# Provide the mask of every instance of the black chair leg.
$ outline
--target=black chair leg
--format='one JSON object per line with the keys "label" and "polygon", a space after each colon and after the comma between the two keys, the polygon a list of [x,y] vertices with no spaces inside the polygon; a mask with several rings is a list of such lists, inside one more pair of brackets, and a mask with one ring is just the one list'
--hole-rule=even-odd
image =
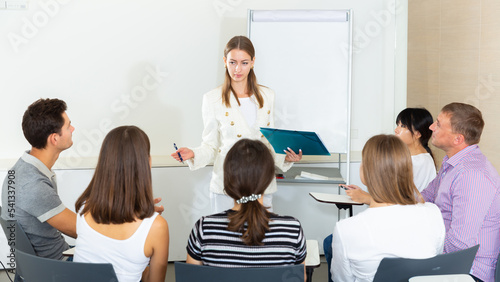
{"label": "black chair leg", "polygon": [[306,282],[312,282],[312,277],[314,270],[314,268],[310,267],[306,267]]}

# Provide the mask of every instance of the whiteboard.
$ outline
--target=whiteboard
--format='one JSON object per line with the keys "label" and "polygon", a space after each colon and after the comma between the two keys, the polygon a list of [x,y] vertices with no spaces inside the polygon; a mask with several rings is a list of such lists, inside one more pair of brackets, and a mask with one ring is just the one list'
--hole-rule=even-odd
{"label": "whiteboard", "polygon": [[348,153],[350,140],[351,74],[351,38],[352,14],[350,10],[249,10],[248,34],[254,45],[256,52],[255,72],[259,83],[276,91],[275,112],[275,127],[283,129],[313,131],[319,134],[330,153]]}

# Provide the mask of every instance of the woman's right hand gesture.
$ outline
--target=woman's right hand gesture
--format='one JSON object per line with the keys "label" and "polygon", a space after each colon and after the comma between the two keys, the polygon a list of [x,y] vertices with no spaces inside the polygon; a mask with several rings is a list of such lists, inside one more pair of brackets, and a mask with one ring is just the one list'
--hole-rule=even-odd
{"label": "woman's right hand gesture", "polygon": [[[188,160],[194,158],[194,153],[191,149],[184,147],[182,147],[178,149],[178,150],[171,154],[171,156],[179,162]],[[180,154],[180,158],[179,156]],[[181,159],[182,157],[182,161]]]}

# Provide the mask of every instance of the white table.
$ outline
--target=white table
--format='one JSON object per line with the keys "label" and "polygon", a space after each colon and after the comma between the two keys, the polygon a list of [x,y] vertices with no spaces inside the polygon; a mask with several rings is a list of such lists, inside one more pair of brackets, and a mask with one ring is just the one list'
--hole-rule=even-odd
{"label": "white table", "polygon": [[474,280],[470,275],[464,274],[455,274],[453,275],[446,275],[424,276],[419,276],[413,277],[409,279],[409,282],[474,282]]}

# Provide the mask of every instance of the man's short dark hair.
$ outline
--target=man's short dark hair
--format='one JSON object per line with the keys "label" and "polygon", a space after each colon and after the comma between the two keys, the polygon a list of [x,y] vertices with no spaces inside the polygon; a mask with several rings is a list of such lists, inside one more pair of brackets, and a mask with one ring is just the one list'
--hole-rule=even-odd
{"label": "man's short dark hair", "polygon": [[451,103],[443,107],[442,112],[450,115],[450,120],[452,131],[455,133],[462,134],[464,137],[466,145],[471,145],[479,143],[483,128],[484,128],[484,121],[481,112],[475,107],[471,105],[462,103]]}
{"label": "man's short dark hair", "polygon": [[25,137],[32,147],[39,149],[45,148],[47,144],[47,139],[51,134],[56,133],[60,134],[62,126],[64,125],[63,113],[67,110],[67,106],[64,101],[57,99],[39,99],[30,105],[23,115],[22,126],[23,132]]}

